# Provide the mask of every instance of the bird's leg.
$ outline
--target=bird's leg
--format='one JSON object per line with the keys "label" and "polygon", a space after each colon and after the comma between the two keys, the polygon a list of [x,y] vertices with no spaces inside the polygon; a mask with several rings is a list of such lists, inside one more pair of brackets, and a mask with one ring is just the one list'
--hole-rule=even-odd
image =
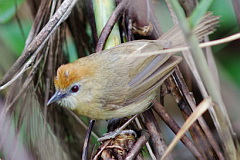
{"label": "bird's leg", "polygon": [[98,139],[99,142],[110,139],[115,138],[117,135],[122,134],[128,133],[130,134],[134,134],[135,138],[136,136],[136,135],[135,131],[131,130],[123,130],[140,114],[137,114],[132,117],[120,127],[115,130],[111,132],[109,132],[105,134],[104,135],[104,136]]}

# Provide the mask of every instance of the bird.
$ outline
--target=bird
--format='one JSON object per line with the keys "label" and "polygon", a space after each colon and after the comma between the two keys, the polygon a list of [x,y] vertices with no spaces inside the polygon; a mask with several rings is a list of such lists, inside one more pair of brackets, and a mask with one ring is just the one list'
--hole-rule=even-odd
{"label": "bird", "polygon": [[[124,43],[103,51],[92,54],[88,56],[76,60],[75,62],[61,65],[57,70],[57,76],[54,78],[55,92],[46,105],[56,102],[61,106],[65,107],[73,111],[78,115],[81,115],[96,120],[105,120],[126,117],[138,114],[148,109],[152,101],[156,96],[158,87],[171,75],[175,68],[181,61],[182,57],[171,54],[157,54],[159,51],[170,48],[186,46],[186,42],[179,26],[176,25],[156,40],[137,40]],[[200,41],[205,36],[214,32],[219,20],[219,16],[213,16],[211,12],[204,16],[196,27],[194,27],[193,32]],[[137,56],[145,53],[153,53],[152,55],[146,56]]]}

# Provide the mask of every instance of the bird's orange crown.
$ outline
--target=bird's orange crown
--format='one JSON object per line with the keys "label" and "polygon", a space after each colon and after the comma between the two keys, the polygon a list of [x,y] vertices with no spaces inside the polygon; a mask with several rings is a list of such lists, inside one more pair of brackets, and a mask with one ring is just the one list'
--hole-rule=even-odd
{"label": "bird's orange crown", "polygon": [[54,80],[55,87],[58,89],[65,89],[67,88],[72,84],[79,81],[84,78],[86,77],[93,76],[94,72],[95,72],[93,67],[88,65],[80,65],[77,63],[67,63],[69,64],[62,65],[58,68],[57,73],[57,75]]}

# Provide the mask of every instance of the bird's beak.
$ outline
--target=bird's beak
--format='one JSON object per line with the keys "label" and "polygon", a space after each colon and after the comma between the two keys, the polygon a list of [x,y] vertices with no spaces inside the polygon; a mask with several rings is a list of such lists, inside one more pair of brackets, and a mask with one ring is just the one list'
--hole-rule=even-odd
{"label": "bird's beak", "polygon": [[63,91],[57,90],[55,93],[50,99],[47,104],[47,105],[51,105],[50,104],[59,100],[67,96],[67,93]]}

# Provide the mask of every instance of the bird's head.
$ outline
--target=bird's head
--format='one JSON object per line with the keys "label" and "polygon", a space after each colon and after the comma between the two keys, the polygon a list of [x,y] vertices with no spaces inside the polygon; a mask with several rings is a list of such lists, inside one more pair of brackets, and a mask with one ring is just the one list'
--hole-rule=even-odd
{"label": "bird's head", "polygon": [[57,71],[57,75],[54,80],[54,83],[56,91],[55,93],[50,99],[47,104],[48,105],[54,102],[58,102],[61,105],[67,107],[71,109],[75,109],[78,102],[82,95],[82,94],[86,94],[84,86],[85,84],[89,79],[91,77],[94,75],[94,70],[88,67],[90,66],[80,65],[77,63],[71,63],[60,66]]}

